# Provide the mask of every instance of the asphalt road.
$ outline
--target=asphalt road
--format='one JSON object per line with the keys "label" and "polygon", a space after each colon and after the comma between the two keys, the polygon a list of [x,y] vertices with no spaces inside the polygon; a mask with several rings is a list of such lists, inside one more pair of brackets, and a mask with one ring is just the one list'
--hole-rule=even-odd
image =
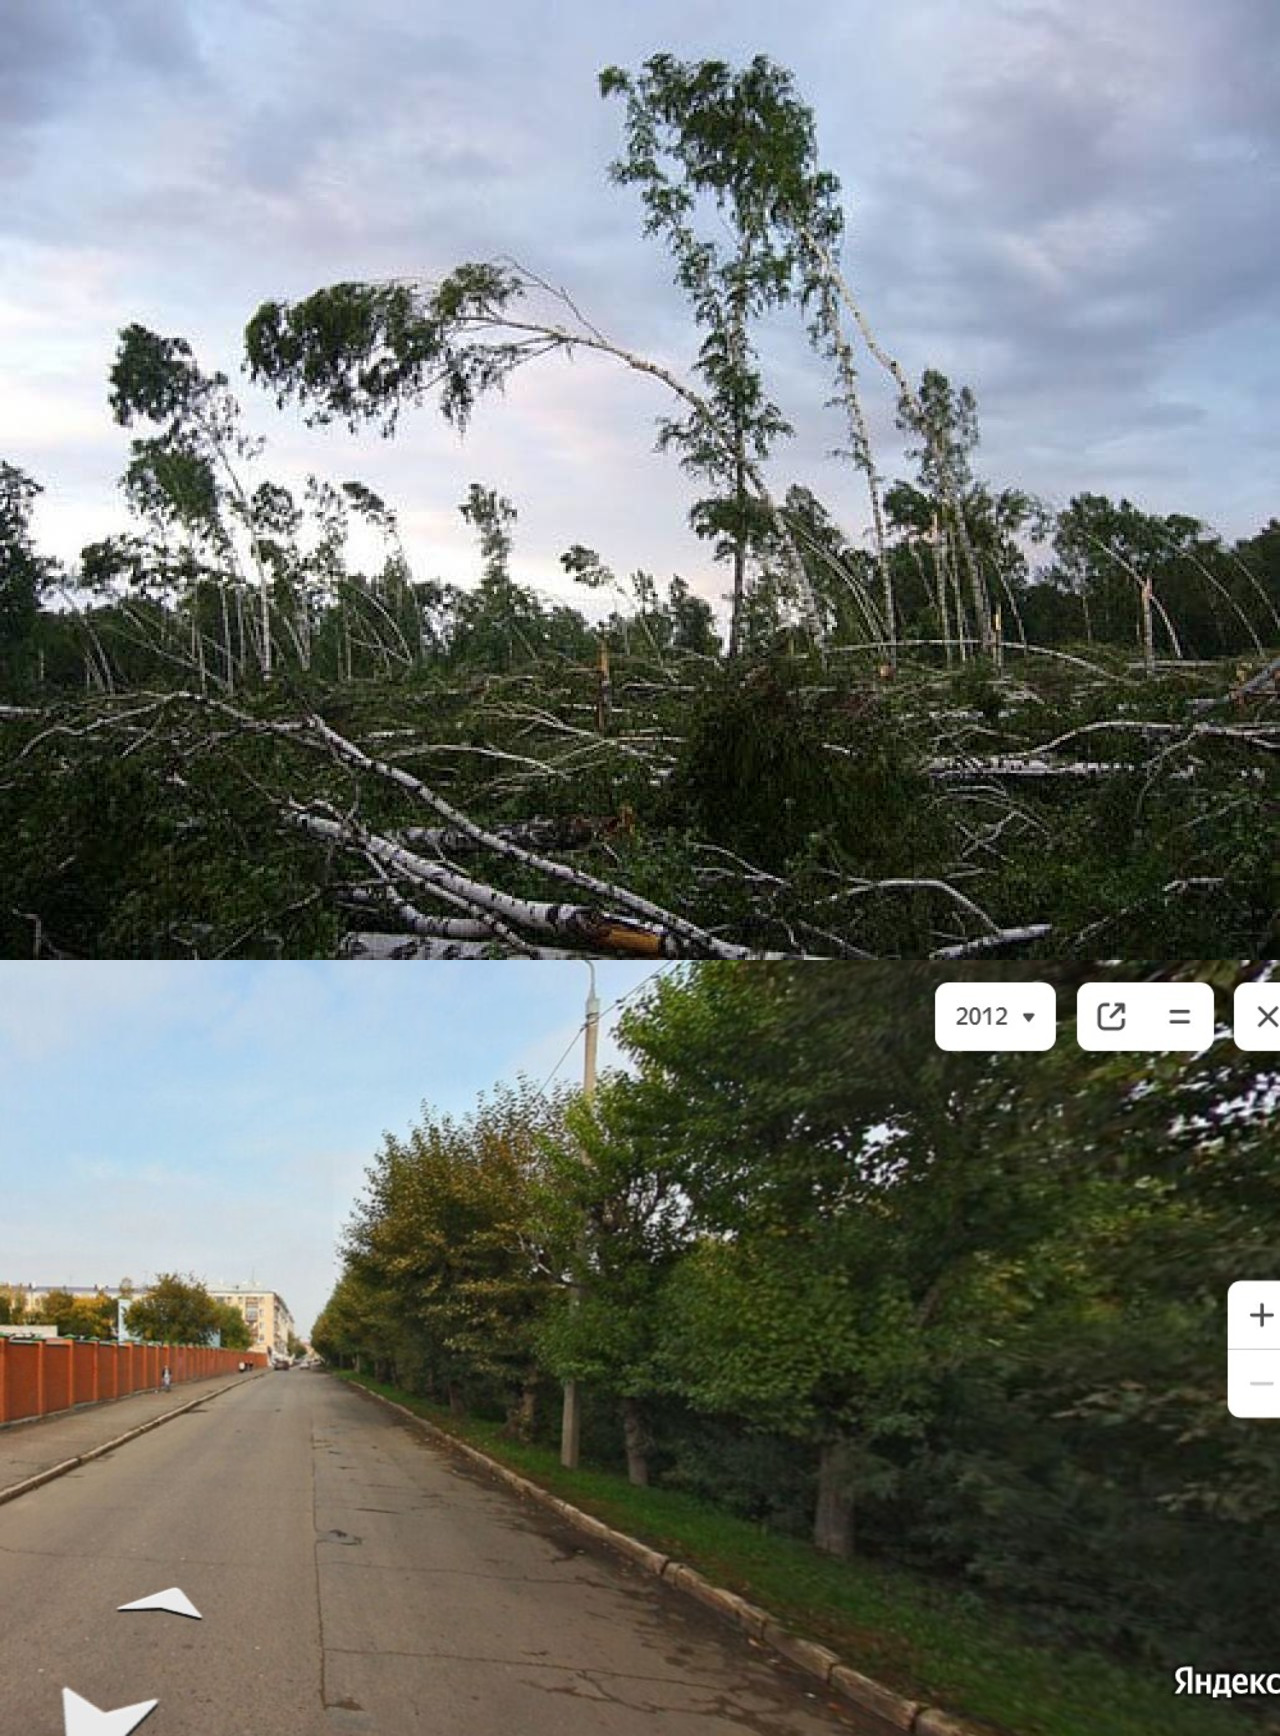
{"label": "asphalt road", "polygon": [[[322,1375],[297,1370],[240,1384],[103,1457],[0,1507],[0,1732],[63,1736],[63,1686],[107,1711],[156,1698],[160,1705],[139,1728],[148,1736],[667,1736],[830,1736],[863,1728],[790,1668],[777,1664],[698,1606],[462,1465],[399,1417]],[[177,1585],[202,1613],[201,1621],[157,1611],[118,1613],[118,1605]]]}

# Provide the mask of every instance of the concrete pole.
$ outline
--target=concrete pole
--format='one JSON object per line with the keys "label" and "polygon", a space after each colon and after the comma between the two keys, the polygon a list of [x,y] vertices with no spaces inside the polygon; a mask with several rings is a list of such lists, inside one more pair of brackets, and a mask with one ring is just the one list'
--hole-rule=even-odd
{"label": "concrete pole", "polygon": [[[577,1379],[564,1382],[560,1463],[566,1468],[577,1468],[579,1463],[581,1416],[581,1396]],[[599,1009],[595,989],[594,968],[587,960],[590,973],[590,986],[586,1005],[585,1026],[583,1097],[585,1102],[591,1103],[595,1091]],[[573,1285],[570,1295],[570,1307],[578,1306],[580,1299],[580,1286]],[[579,1242],[579,1253],[585,1252],[585,1232]]]}

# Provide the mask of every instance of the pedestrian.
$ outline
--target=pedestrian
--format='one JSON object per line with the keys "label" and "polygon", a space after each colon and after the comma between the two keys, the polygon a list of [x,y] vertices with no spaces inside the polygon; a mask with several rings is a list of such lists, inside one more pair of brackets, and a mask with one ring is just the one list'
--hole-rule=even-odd
{"label": "pedestrian", "polygon": [[171,1373],[169,1366],[165,1365],[162,1370],[161,1381],[161,1388],[162,1392],[167,1393],[170,1391],[172,1382]]}

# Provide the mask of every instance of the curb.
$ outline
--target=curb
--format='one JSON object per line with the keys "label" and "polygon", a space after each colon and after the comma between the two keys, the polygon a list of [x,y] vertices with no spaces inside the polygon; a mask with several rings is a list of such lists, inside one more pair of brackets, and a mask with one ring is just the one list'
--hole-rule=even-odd
{"label": "curb", "polygon": [[911,1701],[851,1668],[830,1649],[791,1631],[768,1612],[727,1589],[719,1587],[692,1568],[665,1555],[575,1507],[400,1404],[355,1382],[351,1388],[401,1414],[438,1442],[465,1457],[515,1491],[544,1506],[578,1530],[601,1541],[647,1571],[730,1621],[888,1730],[912,1736],[980,1736],[977,1731],[937,1708]]}
{"label": "curb", "polygon": [[[108,1452],[217,1396],[229,1388],[221,1386],[217,1392],[204,1394],[105,1443],[59,1463],[20,1482],[0,1489],[0,1506]],[[47,1421],[58,1413],[51,1413]],[[232,1386],[243,1383],[238,1380]]]}

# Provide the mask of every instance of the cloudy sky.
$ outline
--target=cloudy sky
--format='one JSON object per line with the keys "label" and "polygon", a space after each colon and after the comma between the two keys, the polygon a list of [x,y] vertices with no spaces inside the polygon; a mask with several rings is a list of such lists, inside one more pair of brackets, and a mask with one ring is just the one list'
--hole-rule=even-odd
{"label": "cloudy sky", "polygon": [[[396,508],[417,576],[474,580],[478,561],[457,507],[473,479],[509,495],[518,509],[516,576],[556,595],[574,595],[557,558],[574,541],[594,546],[617,571],[681,572],[711,600],[725,585],[684,519],[697,487],[652,446],[662,391],[600,358],[543,362],[480,412],[462,444],[429,406],[405,417],[395,439],[308,429],[240,374],[243,326],[262,300],[296,298],[340,279],[442,275],[462,260],[510,255],[571,293],[593,320],[619,342],[683,370],[698,344],[659,243],[642,238],[638,194],[609,184],[606,166],[621,145],[622,104],[599,98],[595,76],[608,63],[635,69],[653,52],[742,63],[762,52],[790,69],[816,117],[822,162],[841,178],[847,221],[845,265],[876,334],[915,380],[930,365],[976,392],[982,437],[977,474],[1032,489],[1059,506],[1083,488],[1206,519],[1227,537],[1249,534],[1278,512],[1280,359],[1280,6],[1266,0],[896,0],[759,0],[537,5],[494,0],[478,11],[430,0],[217,0],[0,0],[0,455],[45,485],[34,524],[39,548],[72,562],[85,542],[127,525],[117,485],[131,435],[112,423],[105,396],[119,328],[131,321],[190,340],[203,367],[225,370],[266,450],[248,476],[301,487],[307,474],[364,481]],[[824,366],[788,328],[764,338],[770,389],[798,431],[770,468],[776,482],[807,481],[856,537],[869,521],[858,479],[827,454],[841,439]],[[906,474],[885,378],[868,355],[864,375],[878,465],[887,477]]]}
{"label": "cloudy sky", "polygon": [[[448,963],[398,970],[319,964],[70,964],[60,969],[0,962],[0,1284],[142,1285],[161,1271],[191,1272],[211,1285],[257,1281],[279,1291],[305,1336],[338,1275],[335,1246],[386,1132],[406,1136],[424,1109],[462,1116],[499,1082],[581,1082],[588,972],[581,963]],[[625,1063],[610,1034],[627,998],[666,967],[617,962],[594,967],[601,1010],[600,1070]]]}

